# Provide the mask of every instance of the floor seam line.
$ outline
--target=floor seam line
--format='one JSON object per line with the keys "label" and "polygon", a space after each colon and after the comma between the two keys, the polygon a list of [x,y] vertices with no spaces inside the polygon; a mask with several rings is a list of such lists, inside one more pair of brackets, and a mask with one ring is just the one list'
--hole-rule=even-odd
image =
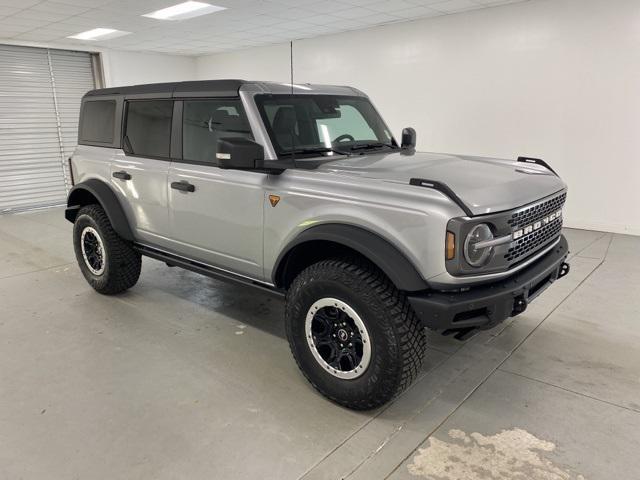
{"label": "floor seam line", "polygon": [[[611,234],[607,232],[602,232],[602,235],[599,236],[589,243],[584,247],[576,252],[572,257],[579,257],[581,253],[593,245],[604,237],[608,234],[610,234],[613,238],[613,234]],[[594,257],[595,259],[599,259],[603,260],[606,256],[607,251],[608,253],[608,247],[606,252],[605,250],[605,254],[602,258],[598,257]],[[583,258],[592,258],[590,257],[580,257]]]}
{"label": "floor seam line", "polygon": [[603,257],[603,262],[605,261],[609,253],[614,237],[615,234],[612,233],[610,238],[609,243],[605,252],[604,259]]}
{"label": "floor seam line", "polygon": [[[553,313],[583,285],[585,281],[595,273],[605,261],[604,257],[599,264],[581,281],[570,291],[568,295],[545,316],[511,351],[482,381],[481,383],[477,385],[449,415],[444,419],[423,439],[421,443],[425,441],[453,415],[458,411],[461,407],[480,387],[484,385],[488,378],[492,376],[495,372],[503,366],[506,362],[537,330]],[[387,480],[411,455],[415,451],[415,447],[408,455],[403,458],[385,478]]]}
{"label": "floor seam line", "polygon": [[[480,383],[469,392],[455,408],[455,409],[448,414],[443,420],[430,431],[429,431],[427,435],[418,445],[418,446],[429,438],[452,416],[456,413],[459,409],[476,391],[479,388],[484,384],[489,377],[495,373],[495,370],[492,370],[482,379]],[[384,480],[387,480],[411,455],[418,447],[416,447],[397,464],[394,468],[388,475],[384,477]],[[357,470],[354,470],[346,477],[343,479],[345,480]]]}
{"label": "floor seam line", "polygon": [[452,353],[443,349],[435,348],[437,347],[429,346],[427,343],[427,348],[428,348],[437,352],[448,356],[452,356],[456,354],[459,349]]}
{"label": "floor seam line", "polygon": [[[384,413],[389,408],[394,404],[389,404],[377,414],[347,437],[345,440],[338,445],[301,475],[297,479],[301,480],[310,473],[325,460],[333,454],[362,430]],[[416,382],[411,384],[396,400],[397,400],[403,396],[413,388],[415,387],[424,376]],[[439,362],[432,370],[439,367],[451,358],[449,355],[448,357]],[[357,467],[342,478],[345,479],[358,469],[358,467],[365,462],[361,462]],[[401,424],[401,428],[412,419],[416,416],[414,415]],[[416,415],[420,413],[419,411]]]}
{"label": "floor seam line", "polygon": [[388,405],[349,435],[346,438],[310,467],[298,477],[298,480],[301,480],[308,475],[319,465],[325,460],[336,452],[340,448],[348,442],[352,438],[387,410],[392,405]]}
{"label": "floor seam line", "polygon": [[27,272],[24,272],[4,277],[0,277],[0,281],[21,276],[37,273],[65,266],[71,265],[75,262],[70,262],[66,263],[57,265]]}
{"label": "floor seam line", "polygon": [[[438,389],[438,395],[430,399],[418,409],[416,413],[403,422],[399,427],[394,429],[391,434],[385,437],[383,443],[376,449],[371,452],[349,472],[341,480],[345,480],[355,473],[362,465],[366,464],[368,460],[374,457],[390,441],[394,439],[399,432],[412,420],[417,416],[421,414],[428,405],[442,393],[442,389]],[[454,356],[452,354],[451,356],[441,361],[434,369],[444,364]],[[456,378],[465,373],[467,368],[456,375]],[[416,384],[412,384],[410,388],[403,392],[403,395],[411,389]]]}
{"label": "floor seam line", "polygon": [[40,226],[47,226],[66,233],[70,233],[68,230],[63,227],[56,226],[45,222],[41,222],[34,219],[28,217],[29,214],[26,214],[20,218],[34,224],[36,224]]}
{"label": "floor seam line", "polygon": [[570,393],[589,399],[622,409],[635,413],[640,414],[640,410],[635,409],[621,405],[605,400],[586,394],[558,385],[522,374],[508,370],[503,368],[498,368],[499,371],[523,378],[532,381],[539,383],[562,390],[566,392]]}
{"label": "floor seam line", "polygon": [[[377,449],[370,454],[345,476],[341,480],[345,480],[352,476],[359,468],[367,463],[370,459],[374,458],[376,454],[383,449],[385,445],[395,438],[402,428],[397,428],[391,435],[386,438],[384,443]],[[403,426],[408,423],[423,412],[432,402],[436,398],[443,393],[443,389],[439,389],[437,396],[432,398],[427,402],[413,415],[405,423],[404,421]],[[466,368],[458,373],[455,378],[459,377],[469,369]],[[467,400],[468,396],[464,396],[466,397],[461,401],[460,405]],[[432,430],[425,438],[428,438],[433,432]],[[449,359],[447,359],[441,363],[443,363]],[[485,378],[481,381],[484,382]]]}

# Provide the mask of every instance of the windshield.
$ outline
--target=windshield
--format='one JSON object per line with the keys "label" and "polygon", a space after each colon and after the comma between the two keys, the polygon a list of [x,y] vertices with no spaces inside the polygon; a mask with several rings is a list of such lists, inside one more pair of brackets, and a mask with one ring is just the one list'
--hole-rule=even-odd
{"label": "windshield", "polygon": [[370,149],[396,148],[389,130],[368,99],[362,97],[323,95],[257,95],[255,99],[273,144],[279,157],[295,154],[318,154],[322,152],[335,153],[358,153]]}

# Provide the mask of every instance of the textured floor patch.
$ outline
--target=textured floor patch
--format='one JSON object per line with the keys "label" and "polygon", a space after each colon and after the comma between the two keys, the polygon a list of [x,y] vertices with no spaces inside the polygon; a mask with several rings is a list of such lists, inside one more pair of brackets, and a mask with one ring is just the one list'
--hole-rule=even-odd
{"label": "textured floor patch", "polygon": [[556,444],[542,440],[522,429],[504,430],[494,436],[485,436],[479,433],[468,434],[459,430],[449,430],[450,441],[442,441],[433,437],[429,438],[429,446],[419,450],[412,463],[408,465],[409,472],[413,475],[433,480],[511,480],[515,479],[530,480],[586,480],[582,475],[577,475],[545,458],[544,453],[554,451]]}

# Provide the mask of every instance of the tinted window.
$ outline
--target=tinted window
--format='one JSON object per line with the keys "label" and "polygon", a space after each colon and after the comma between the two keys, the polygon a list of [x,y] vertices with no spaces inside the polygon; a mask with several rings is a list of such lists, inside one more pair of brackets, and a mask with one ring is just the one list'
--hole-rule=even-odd
{"label": "tinted window", "polygon": [[367,98],[343,96],[304,94],[306,95],[257,95],[256,101],[275,148],[280,155],[288,155],[292,152],[303,153],[302,150],[337,150],[347,152],[360,149],[395,148],[391,134],[381,118]]}
{"label": "tinted window", "polygon": [[82,124],[80,130],[80,141],[86,142],[107,143],[112,143],[114,135],[115,117],[116,102],[112,100],[88,101],[84,102],[82,113]]}
{"label": "tinted window", "polygon": [[[361,112],[355,107],[348,104],[343,104],[336,109],[340,112],[340,117],[319,119],[316,123],[319,137],[324,138],[328,134],[328,138],[333,139],[337,138],[346,133],[351,136],[355,140],[363,140],[368,141],[372,139],[378,139],[375,133]],[[383,139],[387,141],[390,139]]]}
{"label": "tinted window", "polygon": [[173,101],[159,100],[157,101],[133,101],[128,103],[126,123],[125,146],[128,142],[132,154],[153,157],[170,157],[171,122],[173,110]]}
{"label": "tinted window", "polygon": [[252,138],[252,133],[240,100],[197,100],[184,102],[183,123],[183,158],[187,160],[200,161],[216,163],[217,143],[218,139],[222,138],[237,137]]}

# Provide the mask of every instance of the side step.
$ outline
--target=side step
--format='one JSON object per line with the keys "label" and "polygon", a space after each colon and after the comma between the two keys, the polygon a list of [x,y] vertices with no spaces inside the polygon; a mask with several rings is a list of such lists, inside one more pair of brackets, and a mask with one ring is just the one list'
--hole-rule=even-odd
{"label": "side step", "polygon": [[285,295],[284,291],[268,284],[239,275],[193,260],[182,257],[148,246],[139,244],[135,244],[133,248],[143,255],[166,263],[170,267],[180,267],[209,277],[241,284],[256,288],[280,297]]}

